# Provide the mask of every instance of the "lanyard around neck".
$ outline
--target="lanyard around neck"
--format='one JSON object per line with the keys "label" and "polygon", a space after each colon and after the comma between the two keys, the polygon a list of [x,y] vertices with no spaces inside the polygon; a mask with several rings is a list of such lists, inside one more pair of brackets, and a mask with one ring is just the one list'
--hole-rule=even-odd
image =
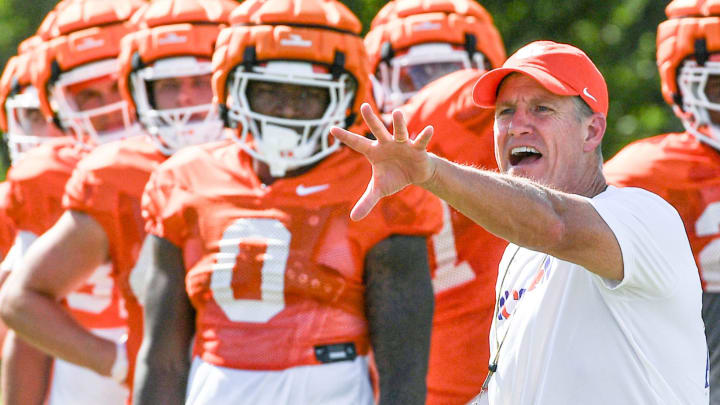
{"label": "lanyard around neck", "polygon": [[[488,373],[482,387],[481,394],[487,390],[491,378],[494,374],[496,372],[501,348],[507,337],[510,330],[511,322],[516,317],[512,316],[508,320],[508,324],[504,335],[501,340],[498,341],[498,333],[497,318],[499,314],[499,302],[502,295],[505,279],[515,258],[521,248],[519,245],[511,257],[504,271],[498,290],[498,295],[496,300],[493,314],[495,323],[495,339],[497,348],[494,356],[488,367]],[[547,259],[550,254],[545,254],[540,262],[538,269],[539,270]],[[516,313],[520,304],[519,300],[512,314]]]}

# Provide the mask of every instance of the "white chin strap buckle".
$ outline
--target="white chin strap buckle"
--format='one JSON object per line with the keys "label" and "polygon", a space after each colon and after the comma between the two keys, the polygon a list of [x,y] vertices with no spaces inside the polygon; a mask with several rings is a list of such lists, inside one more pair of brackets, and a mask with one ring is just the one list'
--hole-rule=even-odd
{"label": "white chin strap buckle", "polygon": [[269,124],[263,125],[261,142],[258,145],[259,152],[266,160],[270,168],[271,174],[275,177],[280,177],[284,176],[288,168],[288,159],[295,157],[301,137],[296,131],[288,127]]}

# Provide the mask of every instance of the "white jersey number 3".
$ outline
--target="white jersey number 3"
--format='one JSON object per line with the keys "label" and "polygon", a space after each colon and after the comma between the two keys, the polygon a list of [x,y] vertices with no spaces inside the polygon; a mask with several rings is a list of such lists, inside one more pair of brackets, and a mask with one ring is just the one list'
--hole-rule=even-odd
{"label": "white jersey number 3", "polygon": [[[284,309],[284,285],[285,271],[288,257],[291,234],[279,220],[264,218],[241,218],[233,222],[225,231],[219,243],[219,251],[216,256],[216,261],[213,267],[210,286],[217,303],[229,319],[235,322],[245,322],[262,323],[267,321]],[[253,241],[256,245],[259,241],[267,247],[263,256],[261,274],[260,299],[235,299],[232,288],[233,270],[236,264],[239,253],[239,245],[245,241]]]}
{"label": "white jersey number 3", "polygon": [[69,307],[73,309],[91,313],[98,314],[104,311],[112,304],[114,281],[111,275],[112,266],[109,262],[98,267],[86,281],[85,283],[92,286],[92,290],[90,293],[80,292],[73,292],[67,295],[67,303]]}

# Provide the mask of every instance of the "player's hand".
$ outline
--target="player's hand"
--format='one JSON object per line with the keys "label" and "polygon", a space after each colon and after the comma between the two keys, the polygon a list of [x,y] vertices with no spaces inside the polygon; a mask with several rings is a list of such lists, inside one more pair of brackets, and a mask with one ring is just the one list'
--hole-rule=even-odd
{"label": "player's hand", "polygon": [[373,172],[372,177],[365,192],[356,204],[351,213],[351,218],[356,221],[365,217],[381,198],[396,193],[410,184],[421,184],[430,180],[434,172],[434,165],[426,149],[432,135],[433,130],[431,126],[426,127],[414,140],[409,138],[403,113],[399,110],[395,110],[392,114],[394,133],[390,134],[379,118],[373,112],[370,106],[366,103],[361,106],[361,113],[365,121],[377,140],[371,140],[338,127],[331,128],[330,133],[351,148],[365,156],[372,165]]}

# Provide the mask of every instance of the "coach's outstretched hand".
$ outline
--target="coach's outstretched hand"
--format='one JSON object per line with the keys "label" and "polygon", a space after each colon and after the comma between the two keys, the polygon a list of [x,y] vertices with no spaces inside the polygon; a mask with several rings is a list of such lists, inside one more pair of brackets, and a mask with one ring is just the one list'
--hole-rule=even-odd
{"label": "coach's outstretched hand", "polygon": [[435,167],[426,148],[432,136],[433,130],[431,126],[426,127],[414,140],[409,139],[406,124],[403,113],[398,109],[392,112],[394,134],[390,134],[382,122],[374,113],[367,102],[361,106],[361,114],[377,140],[371,140],[338,127],[331,128],[330,133],[351,148],[365,156],[372,165],[373,172],[371,180],[364,194],[356,204],[351,213],[351,219],[358,221],[365,217],[381,198],[396,193],[410,184],[421,184],[430,180],[434,172]]}

